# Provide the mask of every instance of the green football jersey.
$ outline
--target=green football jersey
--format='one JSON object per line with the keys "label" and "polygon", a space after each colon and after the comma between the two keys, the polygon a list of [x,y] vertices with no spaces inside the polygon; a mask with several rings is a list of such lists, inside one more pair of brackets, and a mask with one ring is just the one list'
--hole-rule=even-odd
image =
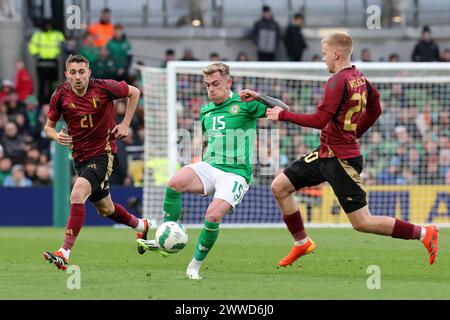
{"label": "green football jersey", "polygon": [[252,177],[252,168],[255,143],[257,122],[258,118],[264,118],[267,106],[257,101],[247,102],[241,101],[237,93],[233,93],[225,102],[220,105],[216,105],[211,102],[201,108],[200,119],[202,126],[202,133],[208,138],[208,143],[202,156],[202,160],[223,171],[237,174],[245,178],[247,183],[250,184]]}

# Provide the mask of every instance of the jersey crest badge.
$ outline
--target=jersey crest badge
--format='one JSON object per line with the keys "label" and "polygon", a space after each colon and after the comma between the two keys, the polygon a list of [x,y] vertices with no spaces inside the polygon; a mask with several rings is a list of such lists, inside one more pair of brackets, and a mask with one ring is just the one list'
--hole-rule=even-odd
{"label": "jersey crest badge", "polygon": [[234,115],[238,114],[240,112],[240,108],[239,105],[234,105],[230,107],[229,112]]}

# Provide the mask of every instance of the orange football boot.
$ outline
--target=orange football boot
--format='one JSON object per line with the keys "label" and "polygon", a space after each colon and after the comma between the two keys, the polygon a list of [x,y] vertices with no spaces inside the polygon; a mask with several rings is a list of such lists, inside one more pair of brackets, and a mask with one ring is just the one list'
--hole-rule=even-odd
{"label": "orange football boot", "polygon": [[426,231],[425,236],[422,242],[426,248],[429,254],[429,262],[431,266],[435,261],[438,255],[438,233],[439,229],[434,225],[430,225],[432,226],[427,226],[425,227]]}
{"label": "orange football boot", "polygon": [[296,261],[299,258],[304,255],[310,254],[311,253],[315,250],[316,246],[316,245],[311,239],[308,239],[308,240],[305,244],[301,245],[294,245],[291,251],[288,255],[281,259],[278,265],[283,267],[286,266],[290,265]]}

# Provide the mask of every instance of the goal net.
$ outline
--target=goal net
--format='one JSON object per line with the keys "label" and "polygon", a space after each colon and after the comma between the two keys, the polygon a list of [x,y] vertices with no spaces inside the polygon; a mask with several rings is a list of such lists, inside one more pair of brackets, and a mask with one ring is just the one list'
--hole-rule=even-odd
{"label": "goal net", "polygon": [[[355,63],[380,91],[383,113],[377,122],[360,140],[361,151],[364,158],[363,183],[367,191],[370,210],[375,215],[386,215],[417,223],[450,223],[450,65],[440,63]],[[202,138],[199,117],[201,106],[208,102],[201,71],[209,62],[184,62],[178,61],[169,63],[168,69],[142,68],[145,106],[145,175],[143,197],[143,214],[159,224],[162,218],[162,204],[166,185],[169,179],[182,166],[201,160]],[[282,224],[281,215],[271,192],[271,183],[274,177],[293,161],[319,147],[319,131],[284,122],[275,124],[266,119],[259,119],[253,165],[253,182],[243,200],[233,213],[226,216],[223,223],[235,226]],[[326,71],[323,63],[289,63],[229,62],[233,80],[232,91],[247,88],[284,100],[296,113],[313,113],[323,94],[323,87],[329,76]],[[307,223],[337,225],[349,222],[328,184],[324,183],[316,187],[301,190],[293,194]],[[183,197],[183,208],[181,222],[185,224],[203,224],[205,212],[213,197],[185,193]]]}

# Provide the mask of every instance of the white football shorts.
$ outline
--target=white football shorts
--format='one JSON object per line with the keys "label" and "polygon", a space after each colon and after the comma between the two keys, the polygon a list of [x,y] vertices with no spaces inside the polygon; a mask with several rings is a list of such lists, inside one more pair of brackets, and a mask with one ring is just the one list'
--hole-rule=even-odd
{"label": "white football shorts", "polygon": [[187,166],[193,169],[203,183],[204,191],[204,195],[214,195],[214,199],[216,198],[224,200],[230,204],[234,208],[240,203],[249,187],[245,179],[241,176],[233,173],[220,170],[205,162],[196,162]]}

